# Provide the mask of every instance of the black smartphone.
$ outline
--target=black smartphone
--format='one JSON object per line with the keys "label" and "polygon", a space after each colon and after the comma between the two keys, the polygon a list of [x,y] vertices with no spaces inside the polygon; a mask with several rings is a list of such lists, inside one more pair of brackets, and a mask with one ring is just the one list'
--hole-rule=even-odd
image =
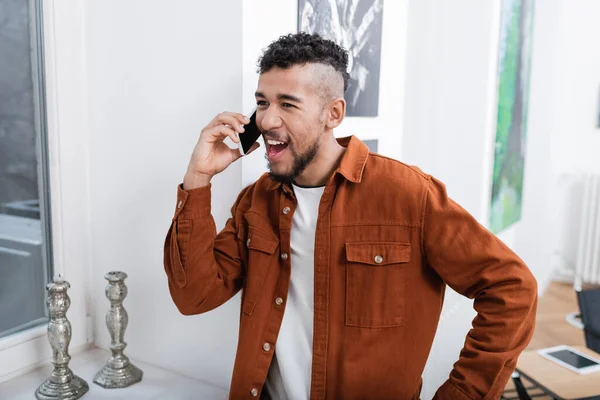
{"label": "black smartphone", "polygon": [[250,117],[250,122],[244,126],[244,132],[238,135],[240,140],[239,147],[240,150],[243,155],[246,155],[252,146],[257,140],[261,136],[261,132],[257,125],[256,120],[256,108]]}

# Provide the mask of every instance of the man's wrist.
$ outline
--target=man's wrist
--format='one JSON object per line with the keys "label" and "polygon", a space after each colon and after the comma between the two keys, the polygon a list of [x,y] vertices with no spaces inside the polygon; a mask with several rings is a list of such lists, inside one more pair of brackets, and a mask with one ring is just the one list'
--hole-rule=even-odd
{"label": "man's wrist", "polygon": [[209,185],[212,178],[212,176],[206,174],[200,173],[195,172],[188,170],[184,176],[183,185],[183,190],[190,190],[198,188],[205,187]]}

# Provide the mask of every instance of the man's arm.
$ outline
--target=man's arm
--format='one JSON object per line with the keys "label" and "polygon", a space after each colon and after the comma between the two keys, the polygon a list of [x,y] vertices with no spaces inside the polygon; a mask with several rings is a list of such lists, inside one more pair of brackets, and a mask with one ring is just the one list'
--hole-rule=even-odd
{"label": "man's arm", "polygon": [[[180,312],[187,315],[205,312],[217,307],[227,301],[241,289],[244,277],[243,264],[240,257],[236,234],[237,228],[236,211],[240,201],[248,188],[242,191],[232,209],[232,217],[228,220],[224,229],[217,235],[214,221],[211,215],[211,179],[241,157],[239,150],[230,148],[224,141],[228,136],[234,143],[240,143],[237,135],[244,132],[243,124],[250,122],[247,117],[238,113],[225,112],[218,115],[202,130],[198,141],[194,149],[183,181],[178,190],[176,211],[164,244],[164,267],[168,277],[169,289],[172,297]],[[256,142],[252,149],[257,147]]]}
{"label": "man's arm", "polygon": [[440,400],[495,399],[499,397],[515,368],[518,356],[527,346],[533,335],[537,302],[537,282],[524,262],[494,235],[477,222],[470,214],[447,196],[444,184],[431,177],[424,199],[422,242],[427,262],[449,286],[459,293],[474,300],[474,307],[477,312],[472,328],[467,335],[464,347],[448,379],[438,390],[434,398]]}
{"label": "man's arm", "polygon": [[164,266],[172,299],[181,313],[187,315],[199,314],[216,308],[234,296],[243,287],[244,267],[239,252],[236,235],[237,225],[235,214],[240,200],[248,188],[243,190],[232,209],[232,214],[223,230],[217,236],[214,220],[211,214],[211,196],[210,185],[185,191],[180,185],[178,190],[176,211],[164,244]]}

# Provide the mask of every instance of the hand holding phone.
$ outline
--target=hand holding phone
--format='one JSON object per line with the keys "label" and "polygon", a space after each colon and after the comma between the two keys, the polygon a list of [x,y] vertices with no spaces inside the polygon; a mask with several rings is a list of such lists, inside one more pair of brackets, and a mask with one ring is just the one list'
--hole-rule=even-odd
{"label": "hand holding phone", "polygon": [[[243,153],[237,148],[230,148],[224,141],[228,137],[235,143],[241,145],[246,129],[244,126],[249,126],[250,134],[247,138],[255,137],[258,127],[251,123],[251,119],[239,113],[223,112],[215,117],[202,131],[192,154],[184,180],[184,189],[188,190],[209,185],[212,177],[221,172],[243,155],[249,153],[259,146],[250,142],[248,147],[244,147]],[[248,145],[248,139],[244,141]]]}

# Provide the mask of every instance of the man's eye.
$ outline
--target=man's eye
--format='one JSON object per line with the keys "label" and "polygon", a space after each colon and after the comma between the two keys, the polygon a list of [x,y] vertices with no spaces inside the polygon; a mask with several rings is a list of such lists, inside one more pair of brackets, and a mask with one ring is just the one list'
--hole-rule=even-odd
{"label": "man's eye", "polygon": [[259,106],[260,107],[268,105],[267,104],[267,102],[262,100],[258,100],[256,103],[258,107]]}
{"label": "man's eye", "polygon": [[282,103],[282,107],[286,108],[290,108],[295,106],[289,103]]}

